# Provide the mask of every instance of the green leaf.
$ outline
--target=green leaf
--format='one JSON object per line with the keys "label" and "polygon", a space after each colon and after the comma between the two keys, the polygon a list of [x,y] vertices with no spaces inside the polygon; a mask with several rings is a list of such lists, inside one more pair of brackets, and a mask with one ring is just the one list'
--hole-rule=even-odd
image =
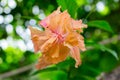
{"label": "green leaf", "polygon": [[84,80],[96,80],[96,79],[90,76],[83,75],[82,78],[83,76]]}
{"label": "green leaf", "polygon": [[31,78],[38,75],[40,79],[41,80],[67,80],[67,76],[66,72],[63,71],[59,69],[60,70],[56,69],[56,70],[52,68],[47,68],[49,69],[40,70],[36,73],[34,75],[30,75],[28,76],[32,79],[30,80],[34,80]]}
{"label": "green leaf", "polygon": [[96,27],[107,31],[113,33],[113,31],[111,27],[107,21],[101,20],[96,20],[94,21],[90,21],[87,23],[89,27]]}
{"label": "green leaf", "polygon": [[118,61],[119,59],[117,53],[115,51],[108,48],[106,48],[106,52],[107,51],[113,55]]}
{"label": "green leaf", "polygon": [[97,48],[99,48],[103,51],[106,51],[110,53],[118,60],[119,60],[117,53],[113,50],[104,46],[104,45],[99,44],[95,44],[96,49]]}
{"label": "green leaf", "polygon": [[76,12],[78,8],[77,4],[75,0],[57,0],[58,5],[61,6],[62,10],[65,11],[63,10],[68,10],[69,14],[70,12],[71,17],[75,18]]}
{"label": "green leaf", "polygon": [[67,73],[63,72],[65,71],[58,70],[54,70],[56,71],[52,71],[40,73],[37,75],[39,75],[39,79],[42,80],[67,80]]}
{"label": "green leaf", "polygon": [[[99,68],[102,70],[100,71],[109,72],[112,70],[117,67],[118,62],[113,58],[111,57],[113,56],[109,56],[106,55],[102,56],[102,57],[99,63]],[[108,65],[110,66],[105,66]]]}

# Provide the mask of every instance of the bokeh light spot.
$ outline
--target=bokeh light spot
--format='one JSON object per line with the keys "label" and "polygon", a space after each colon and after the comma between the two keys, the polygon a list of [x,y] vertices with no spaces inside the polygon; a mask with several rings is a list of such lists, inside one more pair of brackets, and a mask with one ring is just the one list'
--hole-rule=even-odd
{"label": "bokeh light spot", "polygon": [[85,11],[89,12],[91,10],[91,6],[89,5],[87,5],[84,7]]}
{"label": "bokeh light spot", "polygon": [[3,12],[3,8],[1,6],[0,8],[0,14],[4,13]]}
{"label": "bokeh light spot", "polygon": [[16,0],[8,0],[8,6],[12,9],[16,8],[17,4],[15,1]]}
{"label": "bokeh light spot", "polygon": [[103,2],[101,1],[100,1],[96,4],[96,8],[98,12],[100,12],[104,10],[105,6]]}
{"label": "bokeh light spot", "polygon": [[5,7],[4,9],[4,13],[9,14],[11,11],[12,10],[8,7]]}
{"label": "bokeh light spot", "polygon": [[2,49],[6,49],[8,46],[8,44],[6,40],[5,39],[1,39],[3,40],[0,40],[0,46]]}
{"label": "bokeh light spot", "polygon": [[7,4],[7,0],[1,0],[0,5],[1,3],[1,6],[5,7]]}
{"label": "bokeh light spot", "polygon": [[1,14],[0,16],[0,24],[1,24],[4,22],[4,18]]}
{"label": "bokeh light spot", "polygon": [[6,32],[9,34],[13,32],[13,26],[11,24],[7,24],[6,27]]}
{"label": "bokeh light spot", "polygon": [[40,12],[39,8],[36,4],[34,7],[33,5],[32,11],[34,15],[38,15]]}
{"label": "bokeh light spot", "polygon": [[29,24],[31,25],[35,25],[36,24],[36,20],[32,19],[30,19]]}
{"label": "bokeh light spot", "polygon": [[5,20],[4,23],[7,24],[12,22],[13,20],[13,15],[10,14],[5,16]]}

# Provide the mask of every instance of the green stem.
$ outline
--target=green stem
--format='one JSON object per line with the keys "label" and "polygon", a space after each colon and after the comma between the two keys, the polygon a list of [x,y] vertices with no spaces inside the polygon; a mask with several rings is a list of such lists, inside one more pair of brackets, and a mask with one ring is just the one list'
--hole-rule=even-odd
{"label": "green stem", "polygon": [[88,14],[85,19],[86,19],[93,13],[95,9],[95,4],[94,6],[93,4],[92,9]]}

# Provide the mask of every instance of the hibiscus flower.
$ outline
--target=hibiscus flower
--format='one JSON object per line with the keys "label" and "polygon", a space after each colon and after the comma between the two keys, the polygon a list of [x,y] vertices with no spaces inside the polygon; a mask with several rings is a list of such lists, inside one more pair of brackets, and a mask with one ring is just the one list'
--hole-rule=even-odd
{"label": "hibiscus flower", "polygon": [[41,51],[42,55],[39,59],[39,61],[36,68],[41,69],[52,64],[56,64],[60,62],[65,60],[68,57],[66,56],[70,56],[75,59],[76,62],[75,67],[78,67],[81,63],[80,55],[80,51],[84,51],[85,50],[84,39],[80,33],[83,32],[82,28],[86,28],[88,26],[84,24],[83,25],[82,20],[75,20],[71,18],[67,11],[67,10],[63,12],[60,11],[60,6],[57,10],[52,13],[38,24],[42,25],[41,26],[45,28],[45,31],[41,31],[35,28],[29,27],[30,31],[31,31],[31,35],[32,41],[34,45],[35,52]]}

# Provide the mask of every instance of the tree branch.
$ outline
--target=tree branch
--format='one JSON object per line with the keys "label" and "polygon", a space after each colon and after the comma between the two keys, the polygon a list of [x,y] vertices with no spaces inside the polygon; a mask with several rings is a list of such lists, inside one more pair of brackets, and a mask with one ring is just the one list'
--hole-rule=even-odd
{"label": "tree branch", "polygon": [[33,68],[34,64],[32,64],[25,66],[11,71],[1,74],[0,75],[0,79],[6,78],[12,76],[22,73],[29,70]]}

